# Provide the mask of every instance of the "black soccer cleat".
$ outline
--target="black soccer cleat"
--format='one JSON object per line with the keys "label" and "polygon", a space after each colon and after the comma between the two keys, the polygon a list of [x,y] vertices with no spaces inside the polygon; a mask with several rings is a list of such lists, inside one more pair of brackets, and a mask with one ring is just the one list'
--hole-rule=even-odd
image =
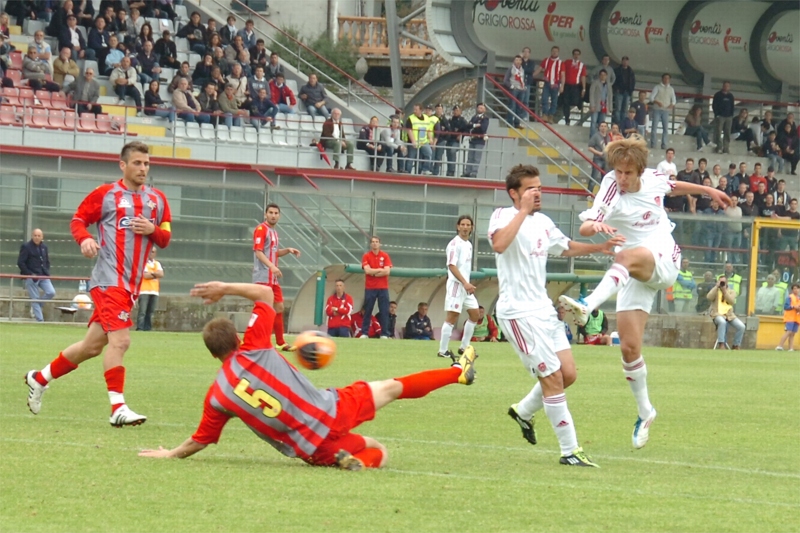
{"label": "black soccer cleat", "polygon": [[437,356],[443,358],[450,358],[450,359],[455,361],[457,359],[456,358],[452,351],[448,349],[447,351],[443,353],[441,352],[437,352]]}
{"label": "black soccer cleat", "polygon": [[536,446],[537,442],[534,425],[534,417],[532,416],[530,420],[525,420],[520,417],[516,410],[517,404],[515,404],[509,407],[508,414],[520,427],[522,432],[523,438],[531,444]]}
{"label": "black soccer cleat", "polygon": [[559,461],[561,465],[587,467],[599,468],[599,465],[595,463],[584,453],[583,449],[579,447],[569,455],[565,456],[561,456]]}

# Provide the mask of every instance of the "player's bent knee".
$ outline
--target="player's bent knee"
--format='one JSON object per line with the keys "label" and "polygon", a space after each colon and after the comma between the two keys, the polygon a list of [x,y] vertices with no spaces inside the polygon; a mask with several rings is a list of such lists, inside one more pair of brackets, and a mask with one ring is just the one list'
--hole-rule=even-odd
{"label": "player's bent knee", "polygon": [[565,389],[569,387],[576,382],[577,378],[577,372],[574,367],[569,369],[565,367],[562,367],[561,374],[562,372],[563,386]]}

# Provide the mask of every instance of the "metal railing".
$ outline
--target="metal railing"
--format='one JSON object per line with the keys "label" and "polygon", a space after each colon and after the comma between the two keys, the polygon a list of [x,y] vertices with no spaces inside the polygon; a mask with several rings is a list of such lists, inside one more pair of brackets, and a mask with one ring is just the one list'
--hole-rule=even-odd
{"label": "metal railing", "polygon": [[[24,288],[24,280],[29,279],[48,279],[52,281],[62,281],[85,282],[90,279],[86,277],[54,276],[36,276],[0,273],[0,279],[9,279],[8,289],[0,290],[0,301],[8,301],[8,311],[7,318],[10,322],[19,317],[14,317],[14,308],[15,302],[24,306],[23,302],[44,304],[49,302],[57,304],[59,303],[68,304],[67,307],[74,303],[72,298],[32,299],[26,295],[25,297],[20,297],[16,294],[15,280],[21,280]],[[22,320],[30,321],[26,318]],[[80,293],[76,290],[76,294]],[[77,311],[77,307],[73,308]]]}

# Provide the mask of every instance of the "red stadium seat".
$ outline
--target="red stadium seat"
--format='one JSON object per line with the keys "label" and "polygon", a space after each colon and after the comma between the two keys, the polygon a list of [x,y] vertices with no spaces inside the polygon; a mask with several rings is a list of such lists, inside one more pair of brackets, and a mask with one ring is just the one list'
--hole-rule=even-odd
{"label": "red stadium seat", "polygon": [[23,53],[20,51],[14,51],[9,54],[10,64],[9,69],[19,70],[21,71],[23,67]]}
{"label": "red stadium seat", "polygon": [[46,108],[51,108],[51,92],[44,90],[39,90],[35,92],[35,96],[39,101],[39,105],[40,105]]}
{"label": "red stadium seat", "polygon": [[117,117],[113,117],[106,114],[101,114],[96,116],[96,126],[98,132],[113,134],[122,134],[121,121],[119,121]]}
{"label": "red stadium seat", "polygon": [[12,70],[10,69],[6,71],[6,77],[10,78],[14,83],[15,86],[18,86],[22,84],[22,72],[19,70]]}
{"label": "red stadium seat", "polygon": [[27,107],[21,110],[24,127],[31,127],[35,126],[33,122],[33,107]]}
{"label": "red stadium seat", "polygon": [[29,88],[19,88],[19,98],[22,106],[35,106],[34,97],[34,90]]}
{"label": "red stadium seat", "polygon": [[65,110],[70,109],[70,107],[66,96],[59,93],[52,93],[51,100],[51,107],[54,109],[60,109]]}
{"label": "red stadium seat", "polygon": [[51,109],[49,115],[49,124],[51,128],[58,129],[66,129],[64,117],[64,112],[61,110]]}
{"label": "red stadium seat", "polygon": [[95,116],[93,113],[81,113],[78,127],[79,131],[98,132]]}
{"label": "red stadium seat", "polygon": [[2,95],[7,104],[14,106],[22,105],[19,98],[19,90],[16,88],[4,88]]}
{"label": "red stadium seat", "polygon": [[44,108],[33,108],[32,125],[38,127],[50,128],[49,119],[49,110]]}
{"label": "red stadium seat", "polygon": [[74,111],[64,111],[64,128],[68,130],[74,130],[76,125],[76,115]]}
{"label": "red stadium seat", "polygon": [[0,108],[0,125],[17,125],[17,120],[15,111],[15,107],[10,105],[2,105]]}

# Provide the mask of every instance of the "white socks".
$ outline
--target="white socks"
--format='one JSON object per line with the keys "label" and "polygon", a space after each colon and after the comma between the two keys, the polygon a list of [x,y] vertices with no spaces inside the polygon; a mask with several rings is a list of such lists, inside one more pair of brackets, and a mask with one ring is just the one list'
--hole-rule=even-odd
{"label": "white socks", "polygon": [[441,335],[439,353],[444,354],[448,349],[449,342],[452,334],[453,329],[453,325],[445,321],[442,326],[441,331]]}
{"label": "white socks", "polygon": [[558,395],[544,398],[544,409],[547,416],[550,421],[560,445],[562,457],[572,454],[578,448],[578,444],[575,429],[571,415],[568,409],[565,394],[563,393]]}
{"label": "white socks", "polygon": [[469,344],[474,332],[475,327],[477,324],[468,319],[464,324],[462,339],[460,349],[466,349]]}
{"label": "white socks", "polygon": [[632,392],[637,403],[639,417],[644,420],[649,416],[652,410],[652,406],[649,400],[646,380],[647,374],[647,368],[641,355],[638,359],[630,363],[622,362],[624,375],[630,386]]}
{"label": "white socks", "polygon": [[112,405],[125,404],[125,402],[124,397],[122,393],[109,391],[108,393],[111,406]]}
{"label": "white socks", "polygon": [[544,405],[543,400],[543,394],[541,384],[537,381],[536,385],[533,388],[517,405],[517,412],[522,419],[529,420],[537,412],[542,409]]}
{"label": "white socks", "polygon": [[45,380],[48,383],[53,380],[53,377],[51,371],[51,365],[49,364],[43,368],[40,372],[41,375]]}
{"label": "white socks", "polygon": [[584,299],[590,312],[598,308],[601,304],[620,291],[630,278],[627,268],[619,264],[615,263],[611,265],[601,281],[593,292]]}

